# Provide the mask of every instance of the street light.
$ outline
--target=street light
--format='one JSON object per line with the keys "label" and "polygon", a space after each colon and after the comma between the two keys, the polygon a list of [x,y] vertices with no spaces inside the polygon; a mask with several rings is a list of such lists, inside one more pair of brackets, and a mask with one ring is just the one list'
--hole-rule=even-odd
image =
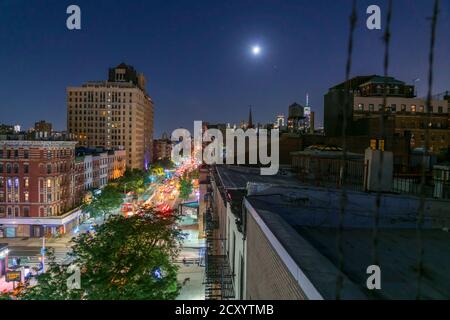
{"label": "street light", "polygon": [[45,273],[45,250],[46,252],[45,243],[45,224],[43,227],[44,233],[42,239],[42,246],[41,250],[42,262],[42,273]]}

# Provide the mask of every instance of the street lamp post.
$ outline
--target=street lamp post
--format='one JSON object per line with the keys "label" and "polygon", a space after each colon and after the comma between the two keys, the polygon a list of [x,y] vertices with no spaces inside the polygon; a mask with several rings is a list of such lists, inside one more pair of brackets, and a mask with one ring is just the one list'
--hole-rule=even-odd
{"label": "street lamp post", "polygon": [[42,272],[45,273],[45,225],[44,227],[44,232],[42,240],[41,256],[42,262]]}

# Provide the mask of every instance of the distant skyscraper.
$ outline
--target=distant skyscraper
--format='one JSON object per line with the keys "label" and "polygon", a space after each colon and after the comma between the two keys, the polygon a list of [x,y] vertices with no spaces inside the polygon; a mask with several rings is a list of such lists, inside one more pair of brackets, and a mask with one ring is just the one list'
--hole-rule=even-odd
{"label": "distant skyscraper", "polygon": [[307,92],[306,97],[306,105],[304,108],[304,118],[305,116],[304,123],[304,128],[305,130],[309,130],[311,126],[311,108],[309,104],[309,95]]}
{"label": "distant skyscraper", "polygon": [[78,139],[79,145],[89,147],[101,146],[110,149],[126,149],[127,167],[142,169],[147,168],[152,156],[153,128],[153,101],[146,91],[145,87],[146,83],[145,78],[142,74],[138,74],[133,67],[123,63],[114,68],[110,68],[108,81],[87,82],[80,87],[67,87],[68,121],[68,131]]}

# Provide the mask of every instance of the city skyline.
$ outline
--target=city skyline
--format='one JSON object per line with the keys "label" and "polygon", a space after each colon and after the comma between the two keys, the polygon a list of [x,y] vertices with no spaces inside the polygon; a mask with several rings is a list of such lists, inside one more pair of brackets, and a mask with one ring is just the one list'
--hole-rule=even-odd
{"label": "city skyline", "polygon": [[[316,113],[316,124],[321,124],[323,117],[323,96],[331,86],[344,80],[345,45],[350,2],[330,3],[325,1],[307,4],[287,1],[279,5],[269,1],[257,3],[246,1],[213,4],[203,1],[187,5],[157,1],[149,2],[98,2],[95,6],[85,1],[77,2],[82,11],[82,30],[70,31],[65,28],[67,2],[46,1],[27,8],[19,1],[0,4],[1,22],[8,26],[0,31],[0,39],[4,45],[0,55],[1,67],[9,77],[3,79],[1,109],[9,111],[2,116],[4,123],[21,124],[23,129],[31,127],[34,122],[43,119],[50,121],[56,130],[66,130],[65,91],[68,86],[78,86],[87,81],[102,80],[109,67],[123,62],[133,65],[148,77],[147,90],[155,102],[155,138],[178,127],[191,127],[194,120],[238,123],[247,117],[248,105],[252,105],[255,123],[274,122],[276,114],[287,113],[287,107],[294,102],[304,104],[308,92],[311,107]],[[418,97],[426,94],[426,77],[429,34],[429,17],[431,13],[428,1],[395,1],[394,12],[390,72],[392,76],[411,84],[417,77]],[[353,74],[382,74],[382,31],[365,29],[367,1],[358,1],[358,23],[356,32]],[[450,78],[448,74],[450,46],[444,42],[443,32],[450,24],[448,3],[442,2],[436,47],[435,94],[447,90]],[[120,21],[123,11],[129,19],[123,24],[115,24],[114,32],[110,32],[107,21]],[[384,22],[385,2],[380,2]],[[24,19],[14,19],[19,9]],[[19,94],[27,86],[27,95]],[[30,53],[35,59],[25,59]]]}
{"label": "city skyline", "polygon": [[306,300],[442,300],[450,298],[450,254],[450,45],[446,31],[450,29],[450,0],[340,0],[237,0],[215,1],[151,0],[42,1],[4,0],[0,4],[0,67],[3,73],[0,84],[0,300],[35,300],[150,301],[144,307],[164,313],[166,318],[232,316],[288,318],[292,312],[278,301]]}

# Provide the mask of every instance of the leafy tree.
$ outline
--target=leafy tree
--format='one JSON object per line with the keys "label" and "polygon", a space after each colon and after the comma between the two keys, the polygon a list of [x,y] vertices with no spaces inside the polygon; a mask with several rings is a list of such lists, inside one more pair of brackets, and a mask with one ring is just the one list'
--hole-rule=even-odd
{"label": "leafy tree", "polygon": [[150,173],[151,175],[158,176],[164,175],[164,170],[162,166],[157,165],[153,165],[151,168]]}
{"label": "leafy tree", "polygon": [[147,174],[143,171],[138,169],[132,169],[134,170],[129,170],[125,172],[124,176],[116,180],[118,184],[118,188],[127,192],[131,191],[137,193],[135,194],[140,194],[144,192],[144,178]]}
{"label": "leafy tree", "polygon": [[71,273],[68,269],[70,265],[63,265],[56,263],[53,249],[48,249],[46,256],[46,272],[37,276],[37,285],[31,285],[29,279],[24,286],[19,289],[15,295],[16,298],[26,300],[80,300],[83,296],[83,290],[71,289],[67,286],[67,281]]}
{"label": "leafy tree", "polygon": [[156,164],[154,165],[159,166],[165,169],[173,169],[175,166],[174,162],[170,159],[169,158],[166,158],[159,160],[154,163]]}
{"label": "leafy tree", "polygon": [[199,179],[199,169],[196,169],[190,172],[190,178],[193,179]]}
{"label": "leafy tree", "polygon": [[193,190],[193,185],[191,180],[188,176],[187,174],[186,174],[182,176],[180,180],[179,195],[180,199],[184,200],[188,200]]}
{"label": "leafy tree", "polygon": [[73,240],[74,244],[72,253],[73,261],[81,269],[81,289],[68,290],[65,284],[67,277],[67,267],[51,264],[47,272],[37,278],[38,282],[36,286],[22,290],[19,299],[55,299],[120,300],[133,299],[137,300],[156,299],[173,299],[178,297],[180,286],[177,280],[177,267],[172,261],[178,255],[181,233],[173,227],[179,215],[175,214],[166,216],[156,212],[151,208],[146,208],[138,215],[127,218],[120,216],[113,216],[100,226],[94,234],[84,233]]}
{"label": "leafy tree", "polygon": [[116,209],[121,205],[123,200],[122,196],[117,187],[111,185],[107,185],[101,192],[99,195],[95,195],[90,203],[83,204],[83,211],[89,213],[91,217],[106,217],[112,210]]}

